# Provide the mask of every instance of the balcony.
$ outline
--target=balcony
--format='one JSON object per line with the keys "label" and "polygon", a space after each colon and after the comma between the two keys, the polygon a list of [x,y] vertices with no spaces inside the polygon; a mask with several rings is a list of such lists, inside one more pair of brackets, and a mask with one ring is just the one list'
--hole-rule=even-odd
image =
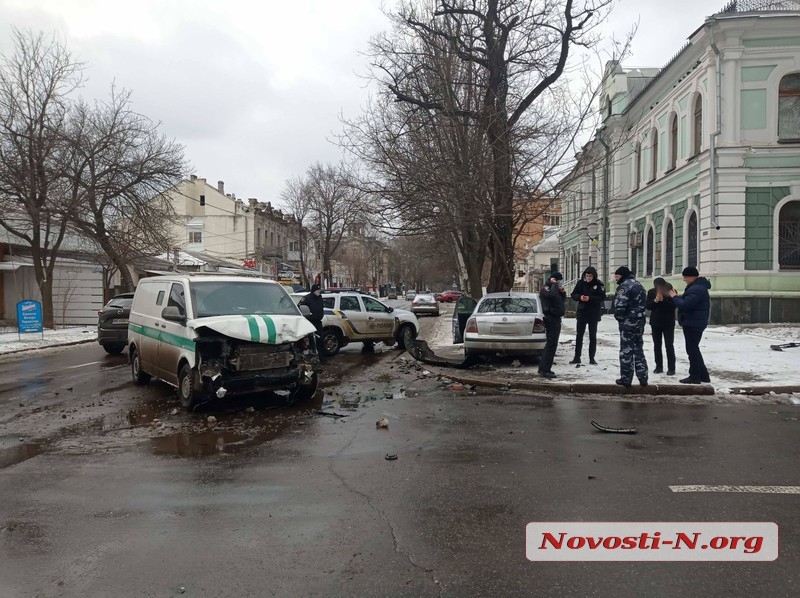
{"label": "balcony", "polygon": [[283,259],[285,256],[285,248],[281,246],[265,246],[260,249],[262,258],[279,258]]}

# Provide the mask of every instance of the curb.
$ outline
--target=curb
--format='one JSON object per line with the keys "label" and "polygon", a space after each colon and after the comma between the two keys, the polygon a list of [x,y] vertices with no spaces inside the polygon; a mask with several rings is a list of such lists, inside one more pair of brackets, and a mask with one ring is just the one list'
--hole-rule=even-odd
{"label": "curb", "polygon": [[449,371],[443,372],[436,368],[436,374],[466,385],[482,386],[495,388],[538,391],[553,391],[568,392],[573,394],[656,395],[686,396],[709,395],[716,395],[714,387],[706,384],[696,385],[666,385],[650,384],[645,387],[635,385],[626,388],[615,384],[555,383],[519,381],[518,382],[504,381],[494,378],[475,378],[466,376],[452,375]]}
{"label": "curb", "polygon": [[72,346],[94,342],[98,342],[96,337],[91,339],[82,340],[43,346],[24,348],[0,353],[0,359],[6,356],[11,355],[19,354],[27,352],[39,351],[54,348]]}

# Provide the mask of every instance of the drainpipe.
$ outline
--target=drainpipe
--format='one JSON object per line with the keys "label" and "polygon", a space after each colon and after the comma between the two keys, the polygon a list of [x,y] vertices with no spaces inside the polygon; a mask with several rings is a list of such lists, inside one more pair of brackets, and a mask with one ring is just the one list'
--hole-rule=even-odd
{"label": "drainpipe", "polygon": [[711,37],[710,46],[715,53],[716,69],[716,130],[710,134],[710,187],[711,223],[717,231],[720,229],[717,219],[717,192],[718,184],[716,144],[717,138],[721,133],[721,53],[713,38],[713,25],[709,25],[710,39]]}
{"label": "drainpipe", "polygon": [[611,148],[603,138],[603,133],[606,127],[601,127],[598,131],[597,138],[603,146],[605,150],[605,156],[603,174],[603,199],[602,222],[602,264],[604,281],[608,279],[609,270],[608,259],[608,244],[609,240],[608,227],[609,182],[609,175]]}

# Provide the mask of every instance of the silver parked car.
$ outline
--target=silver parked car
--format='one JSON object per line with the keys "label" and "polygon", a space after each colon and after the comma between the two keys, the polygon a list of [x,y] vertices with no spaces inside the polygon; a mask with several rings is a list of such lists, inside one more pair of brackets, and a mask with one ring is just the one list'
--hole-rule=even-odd
{"label": "silver parked car", "polygon": [[416,295],[413,300],[411,306],[411,310],[415,315],[426,314],[430,314],[438,317],[440,313],[439,304],[435,297],[432,293],[422,293]]}
{"label": "silver parked car", "polygon": [[[463,335],[465,355],[514,355],[533,359],[541,353],[546,343],[546,337],[542,310],[539,298],[537,294],[509,292],[505,293],[492,293],[485,296],[478,302],[471,314],[464,322]],[[459,300],[459,305],[469,299],[465,297]]]}

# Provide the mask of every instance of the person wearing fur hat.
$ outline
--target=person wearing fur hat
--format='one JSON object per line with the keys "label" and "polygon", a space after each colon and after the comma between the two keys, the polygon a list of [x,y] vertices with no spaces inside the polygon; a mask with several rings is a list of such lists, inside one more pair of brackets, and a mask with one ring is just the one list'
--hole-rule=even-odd
{"label": "person wearing fur hat", "polygon": [[686,286],[684,293],[680,296],[674,289],[669,293],[678,309],[678,320],[683,330],[686,350],[690,365],[688,377],[679,381],[685,384],[698,384],[711,381],[699,345],[704,331],[708,324],[710,313],[710,297],[709,292],[711,285],[710,280],[700,276],[697,268],[693,266],[688,266],[681,272]]}
{"label": "person wearing fur hat", "polygon": [[561,327],[561,320],[565,312],[565,304],[566,292],[564,288],[563,275],[559,272],[552,272],[548,281],[540,291],[540,298],[542,306],[546,335],[546,344],[540,359],[538,371],[540,376],[549,379],[555,378],[556,374],[551,371],[559,339]]}
{"label": "person wearing fur hat", "polygon": [[571,364],[580,364],[585,331],[588,325],[589,333],[589,344],[588,351],[590,364],[597,365],[595,359],[597,340],[597,329],[601,316],[602,306],[605,299],[605,289],[602,281],[598,279],[597,270],[589,265],[584,271],[581,278],[576,284],[571,295],[572,299],[577,302],[576,313],[576,331],[575,352]]}
{"label": "person wearing fur hat", "polygon": [[643,336],[646,320],[646,292],[643,286],[636,280],[628,267],[622,266],[615,271],[615,277],[618,287],[614,302],[614,317],[619,322],[620,338],[620,378],[616,380],[617,384],[627,387],[631,386],[634,371],[642,387],[648,385],[648,368],[643,349]]}

